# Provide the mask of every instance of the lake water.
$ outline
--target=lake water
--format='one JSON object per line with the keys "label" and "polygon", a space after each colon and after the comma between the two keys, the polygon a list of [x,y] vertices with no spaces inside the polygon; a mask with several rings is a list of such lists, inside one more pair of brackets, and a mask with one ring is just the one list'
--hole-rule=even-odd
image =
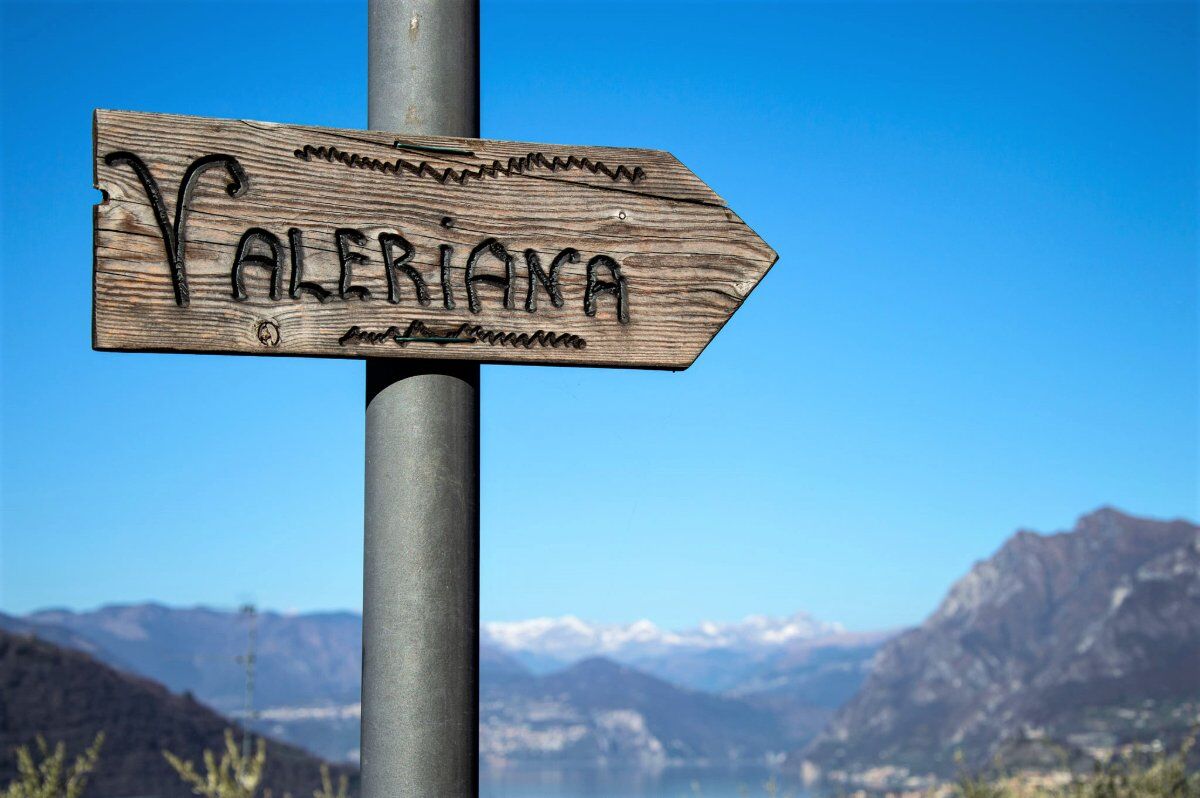
{"label": "lake water", "polygon": [[690,768],[668,769],[658,772],[594,768],[568,769],[539,769],[521,768],[500,770],[480,769],[480,798],[766,798],[772,794],[765,785],[774,777],[777,798],[816,798],[813,794],[805,791],[795,777],[789,777],[780,772],[754,768],[732,770],[715,768],[700,769]]}

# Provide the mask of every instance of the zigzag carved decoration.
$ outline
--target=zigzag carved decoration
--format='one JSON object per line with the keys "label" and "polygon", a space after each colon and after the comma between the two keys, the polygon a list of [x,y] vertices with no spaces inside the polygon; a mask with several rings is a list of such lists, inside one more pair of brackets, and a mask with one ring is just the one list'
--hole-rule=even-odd
{"label": "zigzag carved decoration", "polygon": [[307,161],[318,159],[351,167],[395,175],[404,172],[422,178],[433,179],[443,184],[454,183],[462,185],[468,181],[524,174],[533,170],[542,169],[553,172],[575,170],[583,170],[606,176],[615,182],[623,180],[635,185],[646,176],[640,165],[631,169],[623,163],[613,168],[601,161],[594,161],[587,157],[549,155],[535,151],[521,157],[510,157],[506,163],[494,159],[491,164],[479,164],[460,171],[450,167],[441,169],[431,166],[428,161],[414,162],[403,158],[384,160],[341,150],[337,147],[305,145],[294,151],[295,157]]}

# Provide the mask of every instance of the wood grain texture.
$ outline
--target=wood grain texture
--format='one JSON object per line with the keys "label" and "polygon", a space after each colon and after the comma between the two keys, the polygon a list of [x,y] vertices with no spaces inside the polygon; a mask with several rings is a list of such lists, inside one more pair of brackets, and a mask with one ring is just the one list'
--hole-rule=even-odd
{"label": "wood grain texture", "polygon": [[[670,154],[655,150],[569,146],[433,137],[100,110],[94,118],[95,181],[106,197],[94,210],[94,345],[96,349],[273,355],[465,359],[483,362],[680,369],[688,367],[773,264],[777,256],[717,195]],[[561,307],[548,283],[556,260]],[[512,261],[510,285],[504,286],[506,254]],[[183,183],[190,185],[189,195],[178,201]],[[479,251],[471,272],[467,263],[473,250]]]}

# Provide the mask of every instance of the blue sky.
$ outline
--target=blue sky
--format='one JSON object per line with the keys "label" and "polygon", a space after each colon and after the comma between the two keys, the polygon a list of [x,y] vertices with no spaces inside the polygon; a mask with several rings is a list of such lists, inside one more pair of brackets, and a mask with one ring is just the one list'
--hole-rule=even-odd
{"label": "blue sky", "polygon": [[[673,373],[487,366],[483,376],[483,618],[501,620],[571,613],[601,622],[649,619],[670,626],[803,609],[858,629],[914,623],[930,612],[950,583],[1018,527],[1055,531],[1103,503],[1150,515],[1198,517],[1197,7],[1194,3],[528,4],[483,0],[482,134],[493,138],[668,148],[709,183],[781,254],[778,265],[690,371]],[[3,530],[0,539],[0,608],[7,611],[145,600],[230,606],[249,598],[276,609],[359,608],[361,594],[363,368],[360,362],[96,353],[90,351],[91,109],[105,107],[352,127],[365,126],[365,2],[322,4],[4,4],[0,285],[3,385]],[[548,421],[527,437],[530,407]]]}

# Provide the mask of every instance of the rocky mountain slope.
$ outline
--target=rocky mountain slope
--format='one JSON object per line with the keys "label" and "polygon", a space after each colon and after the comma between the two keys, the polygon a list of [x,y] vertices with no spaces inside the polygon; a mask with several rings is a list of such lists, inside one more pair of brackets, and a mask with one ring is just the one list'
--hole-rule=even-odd
{"label": "rocky mountain slope", "polygon": [[1110,750],[1129,741],[1178,738],[1200,718],[1200,527],[1185,521],[1159,521],[1132,517],[1113,509],[1102,509],[1080,519],[1072,531],[1046,536],[1023,530],[956,584],[929,620],[885,645],[863,687],[802,756],[826,777],[845,782],[883,774],[898,781],[914,774],[951,774],[955,769],[955,752],[962,752],[967,765],[977,767],[1023,741],[1044,740],[1082,751]]}
{"label": "rocky mountain slope", "polygon": [[[52,742],[63,741],[74,754],[82,751],[100,730],[106,734],[98,768],[91,781],[90,794],[116,796],[154,795],[163,798],[184,798],[191,795],[165,761],[161,752],[164,748],[199,763],[203,749],[223,747],[223,733],[230,723],[188,695],[174,695],[158,684],[116,670],[79,651],[65,649],[29,636],[0,631],[0,783],[6,783],[15,776],[14,746],[31,744],[39,733]],[[276,743],[268,744],[268,765],[263,780],[277,794],[309,795],[319,784],[319,760],[290,746]]]}
{"label": "rocky mountain slope", "polygon": [[602,658],[590,658],[561,671],[543,676],[512,674],[503,679],[484,681],[481,693],[481,755],[493,764],[532,761],[584,764],[616,764],[654,766],[677,763],[765,762],[773,752],[782,753],[786,738],[774,713],[742,701],[683,689],[649,675]]}
{"label": "rocky mountain slope", "polygon": [[[246,653],[251,620],[244,615],[201,607],[175,608],[154,604],[108,606],[89,612],[45,610],[5,622],[0,618],[0,627],[20,624],[49,640],[85,650],[111,665],[159,681],[173,691],[188,690],[221,712],[239,711],[244,703],[244,669],[239,659]],[[358,701],[361,672],[361,616],[348,612],[293,614],[262,612],[255,617],[257,670],[256,705],[266,707],[319,703],[342,704]]]}

